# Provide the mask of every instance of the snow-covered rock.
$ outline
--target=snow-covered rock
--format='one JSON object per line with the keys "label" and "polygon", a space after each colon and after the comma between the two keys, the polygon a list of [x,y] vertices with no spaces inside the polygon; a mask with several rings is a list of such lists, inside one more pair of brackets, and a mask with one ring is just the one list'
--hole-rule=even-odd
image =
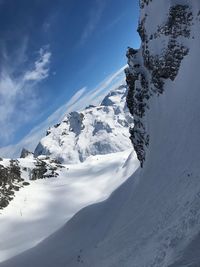
{"label": "snow-covered rock", "polygon": [[32,158],[33,157],[33,153],[24,148],[23,148],[21,152],[20,158],[28,158],[26,157]]}
{"label": "snow-covered rock", "polygon": [[12,159],[1,159],[0,164],[0,210],[8,206],[10,202],[14,199],[17,192],[24,187],[30,185],[31,181],[42,179],[57,177],[58,175],[57,170],[64,168],[60,163],[53,159],[46,157],[40,158],[42,157],[34,158],[32,153],[28,153],[26,158],[22,158],[14,160]]}
{"label": "snow-covered rock", "polygon": [[36,148],[34,154],[35,156],[42,155],[49,155],[52,157],[57,159],[63,163],[75,163],[82,162],[91,155],[100,155],[122,151],[131,148],[131,143],[129,139],[129,127],[133,124],[133,120],[126,105],[127,86],[122,85],[109,93],[103,100],[101,104],[97,106],[90,106],[79,112],[72,112],[66,115],[62,122],[49,129],[46,136],[40,142]]}
{"label": "snow-covered rock", "polygon": [[[174,81],[178,75],[181,63],[188,54],[189,50],[188,40],[193,38],[192,28],[191,27],[194,21],[199,18],[194,18],[194,14],[188,1],[179,1],[177,2],[169,1],[157,3],[157,1],[149,1],[143,0],[140,1],[141,15],[138,31],[142,41],[141,47],[138,51],[130,48],[127,53],[129,67],[126,70],[127,83],[129,87],[127,102],[130,111],[134,117],[134,126],[131,130],[131,139],[142,166],[146,156],[146,151],[149,144],[150,134],[146,124],[146,113],[150,106],[150,102],[149,99],[156,95],[162,95],[166,89],[165,82],[167,80]],[[163,12],[162,16],[149,16],[155,4],[156,4],[158,8],[165,8],[162,10],[166,10],[169,12]]]}
{"label": "snow-covered rock", "polygon": [[138,51],[128,49],[129,67],[126,72],[129,89],[128,100],[128,105],[131,111],[135,116],[135,123],[132,133],[132,140],[142,166],[120,187],[104,202],[90,206],[80,211],[65,225],[58,231],[31,250],[0,265],[2,267],[44,267],[66,266],[101,267],[196,267],[200,266],[199,252],[200,198],[200,143],[199,139],[200,127],[199,111],[200,85],[199,69],[200,65],[200,34],[200,2],[196,0],[140,0],[141,11],[139,31],[143,43]]}
{"label": "snow-covered rock", "polygon": [[[36,245],[58,229],[78,211],[82,208],[90,204],[106,199],[112,192],[115,189],[129,177],[133,170],[137,168],[139,164],[135,154],[131,149],[126,151],[104,155],[92,156],[82,163],[66,165],[62,168],[57,168],[56,173],[59,175],[56,177],[33,180],[29,180],[27,176],[27,172],[23,171],[22,176],[30,185],[21,187],[19,191],[15,191],[15,197],[6,208],[0,211],[0,262],[13,256]],[[30,158],[19,160],[19,165],[23,168],[33,169],[35,166]],[[46,160],[40,156],[40,160]]]}

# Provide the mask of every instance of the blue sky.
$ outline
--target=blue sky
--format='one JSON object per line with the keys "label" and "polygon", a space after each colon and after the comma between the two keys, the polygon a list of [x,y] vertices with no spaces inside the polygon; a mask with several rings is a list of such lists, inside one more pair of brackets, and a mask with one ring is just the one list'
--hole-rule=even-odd
{"label": "blue sky", "polygon": [[72,97],[74,93],[85,86],[89,92],[103,80],[126,64],[125,52],[128,46],[139,47],[139,39],[136,32],[138,17],[138,5],[136,0],[59,0],[55,1],[47,0],[35,0],[31,1],[23,0],[0,0],[0,115],[0,148],[18,142],[34,127],[40,123]]}

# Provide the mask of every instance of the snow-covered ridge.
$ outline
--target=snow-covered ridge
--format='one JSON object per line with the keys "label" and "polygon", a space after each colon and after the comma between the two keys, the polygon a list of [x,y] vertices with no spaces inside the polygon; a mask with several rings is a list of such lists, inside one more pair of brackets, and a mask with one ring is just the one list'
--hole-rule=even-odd
{"label": "snow-covered ridge", "polygon": [[112,91],[105,97],[100,105],[96,106],[89,106],[80,112],[72,112],[66,115],[62,122],[49,129],[46,136],[40,142],[36,148],[34,154],[37,158],[38,155],[49,155],[52,157],[57,159],[63,163],[75,163],[82,162],[91,155],[99,155],[123,151],[130,148],[131,144],[129,138],[129,128],[133,121],[126,104],[127,87],[123,85]]}

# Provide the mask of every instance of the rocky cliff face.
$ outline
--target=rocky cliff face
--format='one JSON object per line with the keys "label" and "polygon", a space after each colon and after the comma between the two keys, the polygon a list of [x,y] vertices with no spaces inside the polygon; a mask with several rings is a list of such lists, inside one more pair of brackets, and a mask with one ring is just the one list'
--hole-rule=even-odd
{"label": "rocky cliff face", "polygon": [[146,112],[149,108],[149,99],[154,95],[162,95],[165,89],[164,85],[167,80],[174,81],[178,74],[182,60],[189,52],[189,47],[187,43],[188,39],[195,38],[191,34],[191,27],[193,24],[195,19],[198,19],[198,13],[193,14],[191,5],[189,1],[166,1],[170,3],[165,3],[167,16],[158,22],[153,18],[149,12],[156,1],[148,0],[140,0],[141,15],[138,30],[142,42],[140,50],[136,50],[129,48],[127,52],[128,62],[129,67],[126,70],[127,83],[129,88],[127,99],[127,103],[130,111],[134,118],[134,126],[131,130],[131,139],[142,166],[145,159],[147,147],[148,148],[150,136],[145,121]]}
{"label": "rocky cliff face", "polygon": [[66,115],[62,122],[49,129],[45,138],[42,139],[36,148],[34,154],[37,158],[38,155],[49,155],[54,158],[55,158],[64,163],[75,163],[82,162],[91,155],[99,155],[123,151],[130,148],[131,144],[129,140],[129,126],[133,124],[133,120],[128,110],[126,103],[127,87],[123,85],[111,92],[103,99],[101,104],[97,106],[90,106],[79,112],[72,112]]}

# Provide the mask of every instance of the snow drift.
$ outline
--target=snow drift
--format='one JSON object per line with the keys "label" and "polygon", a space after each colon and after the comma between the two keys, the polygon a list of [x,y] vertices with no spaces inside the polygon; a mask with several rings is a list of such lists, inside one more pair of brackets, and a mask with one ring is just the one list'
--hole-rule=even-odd
{"label": "snow drift", "polygon": [[70,221],[54,234],[34,248],[0,265],[2,267],[45,266],[52,267],[77,266],[94,267],[128,267],[132,266],[143,267],[200,267],[199,249],[200,201],[200,171],[199,134],[200,130],[199,109],[200,87],[199,66],[200,51],[199,47],[200,39],[200,3],[195,0],[140,0],[141,11],[139,29],[142,42],[140,50],[129,49],[128,54],[129,67],[126,72],[129,91],[127,100],[129,108],[134,116],[135,124],[132,130],[132,140],[142,167],[135,173],[105,201],[85,208],[75,215]]}

